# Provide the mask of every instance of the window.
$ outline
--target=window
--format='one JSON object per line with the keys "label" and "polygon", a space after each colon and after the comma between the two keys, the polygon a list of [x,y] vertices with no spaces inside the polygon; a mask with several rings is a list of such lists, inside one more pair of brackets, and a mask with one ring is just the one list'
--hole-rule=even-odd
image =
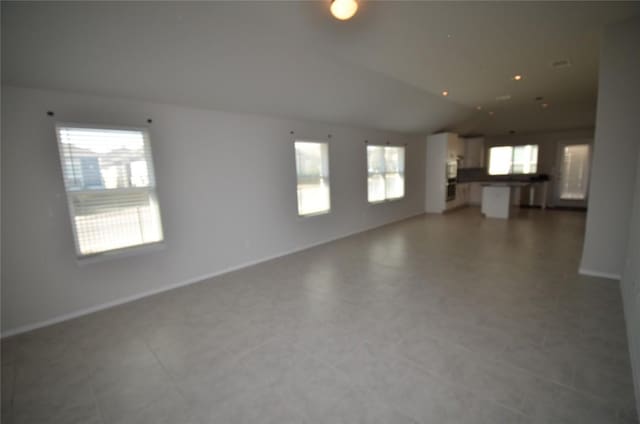
{"label": "window", "polygon": [[126,129],[92,128],[68,125],[58,125],[56,129],[64,181],[78,256],[85,257],[111,251],[163,241],[163,236],[159,209],[156,197],[154,174],[147,131],[143,129]]}
{"label": "window", "polygon": [[302,216],[324,213],[330,211],[329,159],[328,156],[328,143],[295,141],[297,184],[298,214]]}
{"label": "window", "polygon": [[489,153],[489,175],[522,174],[537,173],[538,145],[524,145],[522,146],[503,146],[490,148]]}
{"label": "window", "polygon": [[586,144],[568,145],[563,148],[563,153],[562,167],[560,175],[560,199],[565,200],[582,200],[586,199],[589,173],[590,155],[590,146]]}
{"label": "window", "polygon": [[367,150],[368,176],[368,202],[373,203],[388,200],[396,199],[404,197],[404,171],[405,151],[405,147],[385,146],[378,146],[368,145]]}

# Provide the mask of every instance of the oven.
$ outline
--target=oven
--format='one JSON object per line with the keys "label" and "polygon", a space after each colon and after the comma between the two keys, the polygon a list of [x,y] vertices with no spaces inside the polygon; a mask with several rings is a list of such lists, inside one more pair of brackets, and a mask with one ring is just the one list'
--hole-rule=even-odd
{"label": "oven", "polygon": [[456,183],[455,179],[450,179],[447,185],[446,198],[447,201],[451,201],[455,200],[456,196]]}

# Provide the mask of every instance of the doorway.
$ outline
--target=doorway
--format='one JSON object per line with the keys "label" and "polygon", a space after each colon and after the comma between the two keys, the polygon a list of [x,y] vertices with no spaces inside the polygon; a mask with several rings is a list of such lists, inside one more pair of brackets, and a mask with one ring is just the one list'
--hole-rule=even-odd
{"label": "doorway", "polygon": [[578,142],[574,141],[570,142],[560,142],[558,148],[555,196],[554,202],[556,206],[565,207],[585,207],[587,206],[591,159],[591,140],[584,140]]}

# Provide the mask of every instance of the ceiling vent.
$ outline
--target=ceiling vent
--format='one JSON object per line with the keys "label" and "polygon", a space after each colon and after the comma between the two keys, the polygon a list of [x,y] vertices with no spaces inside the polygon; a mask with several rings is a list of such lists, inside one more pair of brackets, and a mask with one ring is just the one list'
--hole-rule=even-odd
{"label": "ceiling vent", "polygon": [[552,61],[550,65],[550,66],[555,69],[560,68],[564,68],[572,66],[570,60],[566,59],[562,59],[564,60],[560,60]]}
{"label": "ceiling vent", "polygon": [[506,101],[511,99],[511,95],[506,94],[508,95],[503,95],[496,97],[496,100],[499,101]]}

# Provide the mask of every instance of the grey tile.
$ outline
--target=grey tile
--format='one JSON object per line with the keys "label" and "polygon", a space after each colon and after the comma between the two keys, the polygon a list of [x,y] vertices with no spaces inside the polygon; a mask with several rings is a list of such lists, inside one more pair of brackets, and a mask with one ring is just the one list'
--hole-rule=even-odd
{"label": "grey tile", "polygon": [[631,375],[612,375],[595,368],[585,368],[579,367],[576,372],[575,384],[574,385],[577,390],[599,398],[603,400],[612,407],[618,409],[625,416],[632,416],[635,410],[635,400],[634,387]]}
{"label": "grey tile", "polygon": [[17,337],[10,337],[12,338],[7,338],[0,340],[0,352],[2,366],[3,365],[11,363],[15,360]]}
{"label": "grey tile", "polygon": [[2,365],[1,376],[1,386],[0,391],[1,401],[2,410],[12,408],[14,390],[15,382],[15,367],[11,364]]}
{"label": "grey tile", "polygon": [[630,376],[631,371],[619,288],[607,281],[577,275],[585,216],[576,213],[520,211],[528,217],[499,223],[481,219],[475,209],[467,209],[441,217],[423,216],[381,228],[74,320],[2,341],[3,385],[3,423],[180,423],[191,424],[260,422],[323,423],[582,423],[637,422]]}
{"label": "grey tile", "polygon": [[115,424],[204,424],[205,423],[187,403],[177,391],[170,391],[165,394],[155,401],[143,408],[125,416]]}
{"label": "grey tile", "polygon": [[597,398],[582,394],[569,389],[559,388],[554,391],[555,398],[552,404],[547,408],[537,410],[532,423],[548,423],[550,422],[562,424],[578,424],[615,423],[618,419],[618,414],[616,410]]}
{"label": "grey tile", "polygon": [[273,339],[239,356],[232,357],[218,364],[203,368],[204,372],[186,378],[177,382],[178,387],[190,404],[201,407],[214,403],[220,403],[235,397],[243,395],[257,389],[264,388],[283,382],[291,364],[304,354],[284,343],[279,339]]}
{"label": "grey tile", "polygon": [[200,412],[204,414],[205,418],[205,422],[213,424],[224,424],[228,423],[249,424],[257,423],[274,424],[301,424],[308,423],[304,417],[288,406],[275,390],[251,390],[239,396],[231,398],[218,404],[198,408]]}
{"label": "grey tile", "polygon": [[13,413],[12,424],[103,424],[96,404],[93,402],[70,402],[62,405],[40,404],[32,406],[28,408],[15,409]]}
{"label": "grey tile", "polygon": [[105,424],[116,422],[126,416],[144,408],[171,392],[176,390],[171,380],[159,363],[155,361],[144,364],[131,364],[127,366],[116,366],[105,368],[91,375],[91,384]]}
{"label": "grey tile", "polygon": [[373,393],[351,384],[347,378],[337,370],[310,357],[299,357],[291,365],[278,389],[287,403],[296,410],[311,423],[345,423],[384,423],[388,422],[405,423],[416,423],[412,419],[393,408],[382,399]]}

